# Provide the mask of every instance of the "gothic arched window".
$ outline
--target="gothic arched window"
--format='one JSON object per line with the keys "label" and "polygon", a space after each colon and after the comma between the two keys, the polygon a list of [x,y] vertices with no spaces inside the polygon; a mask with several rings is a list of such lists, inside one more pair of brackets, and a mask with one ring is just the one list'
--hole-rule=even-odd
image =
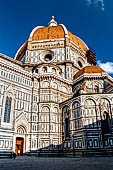
{"label": "gothic arched window", "polygon": [[12,98],[7,96],[6,99],[5,105],[4,118],[4,122],[6,123],[10,123],[10,118],[11,108]]}

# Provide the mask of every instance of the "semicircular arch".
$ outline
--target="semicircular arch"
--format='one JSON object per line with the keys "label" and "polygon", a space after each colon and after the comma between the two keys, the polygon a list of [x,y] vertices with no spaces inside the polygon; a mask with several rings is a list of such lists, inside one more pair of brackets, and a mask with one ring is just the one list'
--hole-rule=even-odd
{"label": "semicircular arch", "polygon": [[16,132],[19,134],[26,134],[27,133],[27,129],[26,126],[22,125],[18,125],[16,129]]}
{"label": "semicircular arch", "polygon": [[80,107],[80,102],[76,100],[77,101],[73,101],[72,104],[72,109],[74,109]]}
{"label": "semicircular arch", "polygon": [[42,88],[49,88],[50,86],[50,82],[48,81],[43,81],[42,84]]}
{"label": "semicircular arch", "polygon": [[85,102],[88,101],[92,101],[96,106],[96,99],[93,98],[93,97],[89,97],[85,99],[83,103],[84,106],[85,104]]}
{"label": "semicircular arch", "polygon": [[98,98],[98,103],[102,103],[102,100],[104,100],[108,101],[109,104],[111,104],[111,102],[110,98],[106,96],[107,97],[102,97]]}
{"label": "semicircular arch", "polygon": [[42,105],[41,112],[45,112],[49,113],[50,111],[50,107],[48,105],[44,105],[43,107]]}

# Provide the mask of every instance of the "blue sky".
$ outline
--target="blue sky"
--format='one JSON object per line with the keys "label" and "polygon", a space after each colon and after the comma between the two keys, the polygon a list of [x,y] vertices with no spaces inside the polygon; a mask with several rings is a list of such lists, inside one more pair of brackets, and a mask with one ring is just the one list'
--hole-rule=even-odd
{"label": "blue sky", "polygon": [[54,15],[56,21],[60,24],[64,24],[67,28],[69,30],[76,35],[85,41],[89,48],[93,50],[96,54],[99,67],[100,66],[109,73],[113,76],[113,0],[59,0],[55,1],[51,0],[45,0],[41,1],[37,0],[0,0],[0,52],[9,56],[13,58],[16,52],[21,45],[28,39],[29,35],[33,28],[39,25],[43,26],[47,26],[50,20],[52,15]]}

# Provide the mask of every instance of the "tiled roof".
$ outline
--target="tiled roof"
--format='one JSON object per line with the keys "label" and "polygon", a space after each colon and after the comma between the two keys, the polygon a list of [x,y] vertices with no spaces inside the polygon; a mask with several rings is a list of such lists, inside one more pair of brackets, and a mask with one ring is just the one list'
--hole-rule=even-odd
{"label": "tiled roof", "polygon": [[[65,33],[63,27],[60,25],[56,25],[58,26],[52,26],[37,28],[33,34],[32,37],[32,41],[42,40],[49,39],[54,39],[63,38],[65,37]],[[74,42],[74,43],[80,47],[85,51],[89,50],[88,49],[84,42],[79,38],[73,34],[69,31],[68,30],[68,35],[70,40]]]}
{"label": "tiled roof", "polygon": [[80,47],[85,51],[89,50],[88,49],[84,42],[76,36],[69,31],[68,30],[69,39],[74,42],[74,43]]}
{"label": "tiled roof", "polygon": [[62,27],[63,26],[58,25],[58,26],[45,27],[39,28],[35,31],[32,37],[32,41],[39,40],[51,39],[64,38],[64,31]]}
{"label": "tiled roof", "polygon": [[99,67],[97,66],[87,66],[85,67],[76,73],[73,77],[73,79],[75,79],[82,75],[82,74],[87,73],[88,74],[99,73],[106,72]]}

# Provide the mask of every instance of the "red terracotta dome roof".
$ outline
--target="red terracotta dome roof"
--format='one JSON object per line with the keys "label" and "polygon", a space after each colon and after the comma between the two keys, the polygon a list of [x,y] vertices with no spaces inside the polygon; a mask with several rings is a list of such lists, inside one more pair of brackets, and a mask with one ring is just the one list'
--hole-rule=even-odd
{"label": "red terracotta dome roof", "polygon": [[82,75],[82,74],[87,73],[88,74],[99,73],[106,72],[99,67],[97,66],[87,66],[85,67],[76,73],[73,77],[73,79],[75,79]]}
{"label": "red terracotta dome roof", "polygon": [[[49,39],[54,39],[63,38],[65,37],[65,33],[63,28],[62,25],[58,25],[56,26],[52,26],[37,28],[34,32],[32,36],[32,41],[44,40]],[[85,43],[79,38],[73,34],[69,31],[67,29],[68,33],[69,39],[75,43],[75,44],[79,46],[85,51],[89,50],[88,49]]]}
{"label": "red terracotta dome roof", "polygon": [[58,25],[58,26],[44,27],[38,28],[34,33],[32,37],[32,41],[43,40],[47,39],[51,39],[64,38],[65,34],[64,36],[64,31],[62,27],[63,26]]}
{"label": "red terracotta dome roof", "polygon": [[42,26],[38,26],[32,30],[31,34],[30,34],[29,38],[21,47],[17,52],[15,56],[15,58],[16,60],[18,56],[22,51],[23,49],[27,44],[29,40],[32,41],[44,40],[53,39],[58,39],[68,37],[69,39],[70,40],[78,46],[85,51],[89,50],[88,49],[87,45],[78,37],[73,34],[68,30],[67,29],[63,24],[58,25],[56,21],[55,21],[53,16],[51,21],[50,21],[48,26],[46,27]]}

